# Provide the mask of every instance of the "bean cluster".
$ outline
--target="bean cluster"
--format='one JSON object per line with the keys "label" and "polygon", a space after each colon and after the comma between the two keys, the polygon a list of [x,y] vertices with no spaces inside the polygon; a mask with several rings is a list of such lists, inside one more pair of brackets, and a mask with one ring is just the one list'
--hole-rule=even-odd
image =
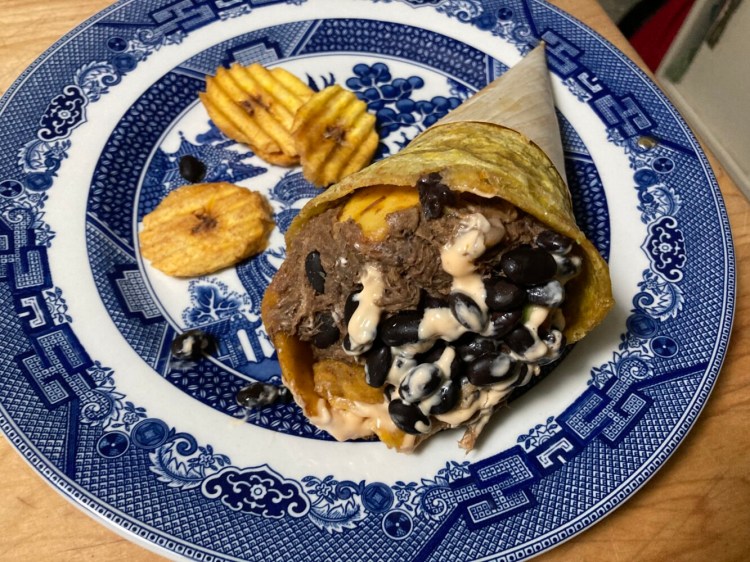
{"label": "bean cluster", "polygon": [[[455,289],[446,299],[425,293],[416,309],[397,312],[380,318],[375,332],[363,343],[359,334],[356,347],[346,334],[342,346],[349,355],[364,357],[366,382],[373,387],[382,388],[389,401],[389,412],[396,425],[407,433],[415,434],[429,432],[430,417],[452,411],[461,399],[463,386],[504,388],[525,384],[538,370],[538,365],[557,359],[565,344],[564,337],[551,320],[551,312],[562,304],[565,298],[564,283],[581,269],[580,257],[568,256],[574,243],[566,237],[549,230],[540,233],[531,245],[522,245],[504,253],[498,264],[483,280],[484,302],[476,302],[477,292],[474,287],[467,293]],[[456,196],[442,181],[439,173],[423,176],[417,184],[422,214],[427,221],[442,217],[445,207],[456,204]],[[319,312],[314,317],[315,333],[311,343],[320,348],[330,347],[342,336],[330,312]],[[317,294],[325,293],[326,276],[318,251],[313,251],[305,259],[305,270],[309,284]],[[344,324],[348,326],[359,305],[361,286],[350,292],[344,307]]]}
{"label": "bean cluster", "polygon": [[[425,293],[416,309],[393,313],[380,319],[375,340],[364,354],[366,382],[373,387],[382,388],[389,400],[389,414],[399,428],[410,434],[428,433],[431,424],[430,416],[444,414],[455,408],[461,398],[461,388],[469,383],[477,387],[509,387],[525,385],[539,367],[558,358],[566,344],[561,331],[544,321],[565,299],[564,283],[580,271],[581,259],[571,255],[572,240],[547,229],[539,234],[532,245],[522,245],[503,254],[497,267],[484,279],[485,301],[482,306],[465,293],[453,292],[446,298],[436,298]],[[455,339],[440,337],[420,341],[420,328],[429,309],[437,309],[452,316],[461,327]],[[315,320],[318,330],[312,343],[322,349],[338,341],[340,334],[330,313],[320,313]],[[319,255],[314,252],[307,256],[306,267],[308,280],[316,292],[324,292],[325,273],[320,265]],[[346,326],[357,307],[361,287],[355,287],[347,299],[344,313]],[[544,317],[536,325],[527,318],[533,309],[542,310]],[[351,349],[346,336],[343,343],[344,349]]]}

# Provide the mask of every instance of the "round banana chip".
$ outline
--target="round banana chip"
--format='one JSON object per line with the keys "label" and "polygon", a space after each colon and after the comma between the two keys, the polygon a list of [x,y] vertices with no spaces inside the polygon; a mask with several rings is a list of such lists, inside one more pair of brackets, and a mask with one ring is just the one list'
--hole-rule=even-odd
{"label": "round banana chip", "polygon": [[302,164],[304,178],[318,186],[328,186],[351,174],[360,170],[370,163],[380,140],[375,129],[376,117],[367,112],[367,105],[354,94],[338,85],[333,85],[314,94],[297,112],[292,130],[292,135]]}
{"label": "round banana chip", "polygon": [[262,195],[239,186],[227,183],[202,183],[183,186],[169,193],[161,203],[143,219],[143,228],[139,236],[141,254],[157,269],[171,276],[186,277],[208,274],[233,265],[263,250],[274,225],[271,207]]}
{"label": "round banana chip", "polygon": [[282,68],[267,69],[258,63],[245,67],[235,63],[228,69],[221,67],[217,69],[215,76],[206,78],[206,92],[198,94],[211,119],[222,132],[230,138],[247,145],[260,157],[269,163],[286,166],[296,165],[299,161],[299,156],[291,135],[291,131],[297,111],[313,94],[312,90],[298,78]]}

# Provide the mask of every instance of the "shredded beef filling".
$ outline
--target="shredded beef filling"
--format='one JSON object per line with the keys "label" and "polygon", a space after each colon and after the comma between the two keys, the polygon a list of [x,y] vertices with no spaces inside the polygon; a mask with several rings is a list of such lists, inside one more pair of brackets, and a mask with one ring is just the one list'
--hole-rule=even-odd
{"label": "shredded beef filling", "polygon": [[[354,221],[339,222],[337,208],[328,210],[310,220],[299,234],[274,280],[275,289],[280,296],[279,304],[270,314],[268,320],[271,325],[305,341],[312,341],[315,359],[329,358],[349,361],[353,359],[344,352],[341,344],[347,333],[344,309],[348,296],[360,288],[360,277],[366,264],[376,263],[383,276],[385,288],[379,303],[385,314],[416,308],[425,295],[435,298],[446,298],[450,292],[452,277],[443,270],[441,264],[441,249],[455,234],[463,217],[479,211],[493,224],[503,224],[507,235],[498,246],[488,250],[482,258],[480,273],[488,275],[499,262],[504,253],[520,245],[531,243],[544,228],[539,222],[504,202],[480,200],[471,196],[463,196],[438,218],[426,219],[417,206],[388,215],[390,234],[382,241],[374,242],[364,237],[358,225]],[[324,291],[317,292],[310,281],[306,261],[311,252],[318,252],[324,276]],[[333,323],[338,330],[335,344],[319,347],[314,345],[322,330],[331,330]]]}

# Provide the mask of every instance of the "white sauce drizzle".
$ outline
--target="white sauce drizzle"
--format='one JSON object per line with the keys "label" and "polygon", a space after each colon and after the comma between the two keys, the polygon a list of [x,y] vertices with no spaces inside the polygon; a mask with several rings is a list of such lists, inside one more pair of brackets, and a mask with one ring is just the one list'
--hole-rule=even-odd
{"label": "white sauce drizzle", "polygon": [[514,360],[530,363],[538,361],[546,356],[550,351],[549,347],[538,337],[538,329],[544,323],[551,311],[550,308],[539,305],[528,305],[525,313],[527,317],[524,323],[524,325],[530,333],[534,339],[534,343],[526,350],[521,355],[512,351],[509,353]]}
{"label": "white sauce drizzle", "polygon": [[451,376],[451,366],[456,356],[456,352],[454,348],[447,345],[446,347],[438,360],[434,363],[439,368],[446,379]]}
{"label": "white sauce drizzle", "polygon": [[394,357],[398,356],[399,357],[412,358],[416,355],[428,351],[433,345],[435,340],[425,340],[420,337],[420,341],[413,343],[409,343],[394,347],[391,347],[391,352]]}
{"label": "white sauce drizzle", "polygon": [[[521,355],[511,352],[509,357],[527,364],[526,374],[521,378],[519,373],[493,385],[473,389],[469,403],[433,417],[452,427],[460,426],[471,420],[477,432],[486,424],[492,412],[518,386],[524,386],[541,371],[535,363],[550,353],[558,353],[562,339],[557,337],[550,347],[538,337],[538,330],[552,312],[551,325],[560,330],[564,329],[565,321],[561,310],[532,304],[526,311],[524,325],[534,337],[534,344]],[[480,213],[472,213],[463,219],[454,238],[441,249],[442,269],[453,277],[451,292],[468,295],[480,308],[483,316],[481,323],[486,322],[487,311],[485,286],[474,262],[490,247],[500,242],[506,234],[503,222],[490,221]],[[436,340],[455,341],[469,330],[458,322],[449,308],[431,308],[425,310],[419,326],[418,342],[391,348],[394,359],[387,375],[386,382],[396,387],[392,397],[401,397],[398,388],[407,374],[418,376],[418,365],[414,356],[430,349]],[[363,289],[357,297],[358,305],[348,324],[348,330],[351,348],[348,355],[360,355],[370,349],[377,333],[377,327],[382,310],[377,304],[383,295],[384,284],[381,272],[374,265],[367,265],[360,279]],[[374,428],[396,429],[388,411],[388,399],[384,396],[384,403],[375,405],[353,402],[351,411],[336,411],[332,415],[326,408],[318,421],[337,439],[350,439],[371,434]],[[441,371],[442,385],[450,379],[451,365],[456,355],[456,350],[448,345],[435,364]],[[429,410],[440,403],[440,392],[435,393],[417,404],[422,412],[429,417]],[[558,264],[564,259],[573,260],[576,270],[580,270],[581,260],[578,256],[563,257],[552,255]],[[414,428],[421,433],[429,432],[431,424],[417,421]],[[406,434],[402,449],[414,446],[416,436]],[[558,276],[562,285],[573,276]]]}
{"label": "white sauce drizzle", "polygon": [[488,220],[480,213],[472,213],[464,218],[461,222],[455,238],[444,245],[441,251],[441,259],[443,270],[453,277],[462,277],[475,272],[476,268],[474,260],[480,257],[486,249],[485,236],[492,228]]}
{"label": "white sauce drizzle", "polygon": [[[428,363],[415,365],[407,374],[408,380],[405,378],[406,383],[405,390],[416,390],[426,387],[431,380],[433,371]],[[419,399],[416,400],[408,399],[400,392],[401,388],[399,388],[399,394],[404,402],[409,403],[420,403]]]}
{"label": "white sauce drizzle", "polygon": [[455,293],[462,293],[467,295],[478,304],[484,313],[487,313],[486,300],[486,291],[483,280],[479,274],[474,273],[463,276],[454,278],[451,289]]}
{"label": "white sauce drizzle", "polygon": [[[434,363],[440,370],[442,377],[441,386],[449,380],[451,375],[451,366],[456,356],[456,352],[454,348],[447,346],[438,360]],[[420,402],[419,406],[421,411],[425,416],[429,416],[429,413],[432,408],[440,404],[441,400],[440,392],[437,392]]]}
{"label": "white sauce drizzle", "polygon": [[441,338],[447,341],[454,341],[469,330],[460,324],[453,315],[449,308],[431,308],[425,310],[424,314],[419,326],[418,336],[421,341],[431,340],[432,341]]}
{"label": "white sauce drizzle", "polygon": [[[388,401],[384,398],[383,402],[375,404],[356,401],[349,401],[347,410],[341,409],[329,410],[321,399],[318,407],[319,415],[309,418],[313,424],[324,429],[339,441],[343,441],[371,436],[377,430],[384,430],[391,433],[399,431],[388,412]],[[414,448],[416,436],[405,434],[400,449],[409,450]]]}
{"label": "white sauce drizzle", "polygon": [[[425,423],[420,420],[417,420],[415,424],[414,423],[415,430],[423,434],[429,432],[431,425],[430,423],[425,424]],[[428,417],[428,422],[429,422],[429,418]]]}
{"label": "white sauce drizzle", "polygon": [[[487,241],[491,241],[491,245],[498,243],[505,235],[503,224],[493,225],[480,213],[473,213],[462,219],[454,239],[446,243],[441,250],[441,262],[443,270],[453,277],[451,292],[467,294],[480,308],[484,317],[476,323],[483,323],[487,315],[486,292],[481,276],[476,272],[477,266],[474,261],[483,255],[488,246]],[[419,327],[419,340],[431,340],[442,339],[451,343],[469,330],[459,323],[448,308],[433,308],[425,311]]]}
{"label": "white sauce drizzle", "polygon": [[380,270],[375,266],[368,264],[360,278],[363,289],[355,298],[358,305],[347,326],[351,349],[345,350],[348,355],[359,355],[370,349],[375,339],[382,309],[377,304],[382,297],[384,289],[384,282]]}
{"label": "white sauce drizzle", "polygon": [[576,276],[580,272],[582,265],[582,258],[575,255],[571,256],[552,254],[553,257],[557,265],[559,270],[566,261],[570,261],[573,265],[573,269],[571,273],[565,276],[561,275],[557,276],[561,284],[565,284],[569,280]]}
{"label": "white sauce drizzle", "polygon": [[477,390],[475,399],[468,405],[462,408],[456,408],[444,414],[435,415],[434,417],[452,427],[456,427],[461,425],[470,420],[480,412],[490,412],[494,410],[495,406],[512,392],[513,386],[516,380],[512,377],[509,381],[486,387]]}

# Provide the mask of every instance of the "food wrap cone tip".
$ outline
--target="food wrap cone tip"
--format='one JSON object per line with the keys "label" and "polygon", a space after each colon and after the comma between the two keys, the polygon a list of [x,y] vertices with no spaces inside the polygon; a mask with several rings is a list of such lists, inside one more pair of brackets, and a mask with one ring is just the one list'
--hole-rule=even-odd
{"label": "food wrap cone tip", "polygon": [[463,121],[469,121],[493,123],[518,131],[541,148],[554,164],[562,179],[566,181],[564,157],[549,71],[546,62],[545,43],[542,42],[515,65],[481,91],[437,122],[435,126]]}

